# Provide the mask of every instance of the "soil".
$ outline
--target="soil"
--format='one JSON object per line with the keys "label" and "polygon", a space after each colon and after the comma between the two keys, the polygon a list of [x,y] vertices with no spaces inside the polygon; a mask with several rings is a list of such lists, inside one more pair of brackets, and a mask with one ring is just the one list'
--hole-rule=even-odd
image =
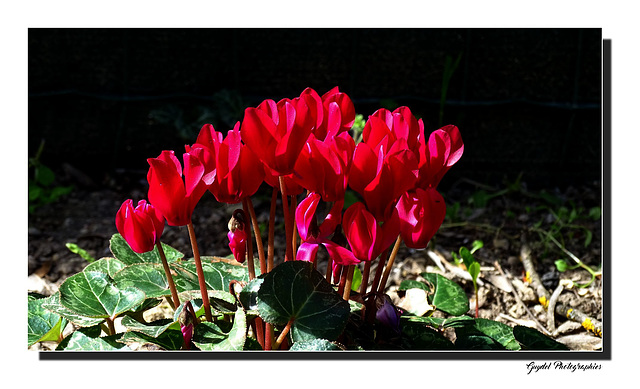
{"label": "soil", "polygon": [[[533,229],[551,231],[559,216],[567,224],[556,237],[568,251],[594,270],[599,270],[601,265],[601,222],[598,216],[588,212],[601,204],[599,182],[553,190],[527,190],[526,182],[511,191],[508,186],[493,188],[462,178],[441,191],[447,201],[448,217],[426,250],[414,250],[401,246],[388,282],[386,291],[396,305],[404,309],[412,305],[411,296],[397,290],[400,282],[407,279],[419,279],[422,272],[438,272],[460,284],[468,294],[471,306],[470,315],[475,315],[475,296],[472,282],[464,277],[466,272],[456,264],[452,254],[462,247],[472,248],[472,241],[481,240],[484,246],[473,254],[482,267],[479,279],[479,317],[496,320],[512,326],[519,324],[537,328],[574,350],[602,350],[602,338],[593,335],[577,323],[556,315],[554,325],[550,327],[546,311],[539,302],[535,290],[524,276],[520,253],[523,243],[531,247],[534,266],[550,294],[561,282],[565,287],[558,301],[579,310],[598,321],[603,321],[603,302],[602,281],[600,275],[587,287],[575,287],[591,280],[590,274],[580,267],[559,273],[554,262],[562,257],[571,265],[575,264],[560,248]],[[110,256],[109,240],[116,231],[114,220],[116,212],[124,200],[131,198],[135,201],[147,197],[144,176],[139,172],[123,172],[105,177],[99,184],[87,178],[81,180],[71,167],[57,176],[62,183],[75,185],[75,190],[53,203],[40,206],[29,216],[28,267],[29,291],[49,295],[55,292],[65,279],[83,269],[87,261],[65,247],[65,243],[75,243],[95,259]],[[201,254],[224,256],[230,254],[226,234],[228,220],[236,206],[220,204],[207,192],[193,214]],[[186,228],[166,226],[162,241],[190,256],[191,250]],[[267,223],[271,188],[264,187],[252,198],[259,223]],[[276,257],[284,243],[281,232],[276,240]],[[440,258],[440,267],[433,259]],[[375,264],[370,271],[375,274]]]}

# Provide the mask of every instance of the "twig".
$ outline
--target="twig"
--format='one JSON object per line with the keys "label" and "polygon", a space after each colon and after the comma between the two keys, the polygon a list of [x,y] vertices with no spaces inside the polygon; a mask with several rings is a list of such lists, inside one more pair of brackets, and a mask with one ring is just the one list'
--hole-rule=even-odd
{"label": "twig", "polygon": [[502,275],[511,282],[512,286],[512,293],[516,300],[525,310],[530,318],[535,322],[537,327],[544,333],[549,336],[552,334],[542,325],[528,308],[523,302],[520,297],[515,287],[509,277],[505,273],[501,267],[498,261],[494,261],[494,265],[501,275]]}
{"label": "twig", "polygon": [[555,314],[554,314],[557,301],[564,288],[561,282],[558,286],[554,291],[551,296],[549,300],[547,312],[547,326],[551,332],[554,332],[556,328],[555,325]]}

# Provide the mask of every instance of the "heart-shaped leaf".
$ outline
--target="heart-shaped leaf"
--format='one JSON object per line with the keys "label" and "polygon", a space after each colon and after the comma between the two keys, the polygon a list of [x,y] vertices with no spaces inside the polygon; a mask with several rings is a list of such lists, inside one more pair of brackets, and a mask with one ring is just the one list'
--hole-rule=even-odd
{"label": "heart-shaped leaf", "polygon": [[42,304],[50,301],[51,297],[45,298],[38,298],[29,294],[28,299],[28,347],[40,341],[59,341],[63,330],[68,321],[64,318],[44,308]]}
{"label": "heart-shaped leaf", "polygon": [[117,342],[117,340],[121,335],[109,337],[90,336],[80,330],[74,332],[65,343],[56,350],[77,351],[103,351],[130,350],[130,348],[123,344]]}
{"label": "heart-shaped leaf", "polygon": [[61,305],[60,300],[60,292],[57,292],[45,300],[48,300],[42,303],[42,307],[50,311],[63,317],[74,324],[81,327],[91,327],[101,323],[104,321],[104,318],[94,318],[81,315]]}
{"label": "heart-shaped leaf", "polygon": [[446,318],[429,317],[415,316],[403,316],[402,318],[412,322],[417,322],[424,323],[434,328],[458,328],[466,326],[470,326],[474,325],[474,319],[468,316],[462,316]]}
{"label": "heart-shaped leaf", "polygon": [[141,290],[134,287],[118,288],[106,273],[89,271],[84,271],[70,277],[61,284],[59,289],[60,293],[60,302],[63,306],[80,315],[89,317],[114,318],[121,313],[134,308],[145,300],[145,295]]}
{"label": "heart-shaped leaf", "polygon": [[180,326],[177,322],[170,319],[162,319],[145,324],[141,323],[134,319],[128,316],[124,316],[122,319],[121,324],[130,330],[142,333],[151,337],[156,338],[170,328],[177,330],[179,330]]}
{"label": "heart-shaped leaf", "polygon": [[169,284],[162,264],[150,263],[144,263],[140,264],[135,264],[125,267],[113,275],[114,282],[121,288],[135,287],[144,292],[147,298],[160,297],[170,294]]}
{"label": "heart-shaped leaf", "polygon": [[438,331],[426,326],[422,323],[408,321],[404,321],[401,323],[402,333],[402,344],[404,349],[415,350],[449,350],[454,349],[454,345]]}
{"label": "heart-shaped leaf", "polygon": [[244,309],[248,311],[257,311],[257,304],[258,292],[264,280],[263,276],[251,280],[242,290],[239,294],[239,299]]}
{"label": "heart-shaped leaf", "polygon": [[[201,261],[206,285],[208,290],[214,290],[229,291],[229,285],[230,281],[235,280],[249,282],[249,276],[247,268],[243,266],[234,265],[224,262],[216,260],[212,257],[201,257]],[[200,290],[199,285],[196,267],[192,258],[191,260],[177,262],[170,264],[171,269],[178,274],[174,279],[178,292],[194,290]]]}
{"label": "heart-shaped leaf", "polygon": [[[129,265],[137,263],[145,263],[149,262],[156,263],[162,263],[157,247],[148,252],[140,254],[132,250],[124,238],[120,234],[116,233],[112,237],[110,241],[110,249],[114,256],[116,258],[126,265]],[[185,255],[170,246],[162,243],[163,250],[167,260],[170,263],[178,260]]]}
{"label": "heart-shaped leaf", "polygon": [[433,295],[429,295],[431,304],[437,309],[454,316],[460,316],[469,311],[469,302],[465,292],[458,284],[437,273],[421,273],[421,276],[424,278],[435,287],[435,291]]}
{"label": "heart-shaped leaf", "polygon": [[215,323],[203,322],[195,327],[193,338],[193,342],[200,350],[207,351],[239,351],[243,349],[246,339],[247,324],[246,319],[246,315],[242,309],[238,309],[235,314],[233,326],[229,332],[225,332]]}
{"label": "heart-shaped leaf", "polygon": [[[237,308],[236,304],[236,300],[234,296],[228,292],[217,290],[209,290],[208,295],[211,309],[217,313],[231,315],[235,313]],[[194,290],[180,293],[179,298],[183,303],[178,307],[174,313],[174,320],[177,320],[180,313],[181,313],[186,301],[191,301],[192,306],[198,317],[202,314],[204,314],[204,307],[203,309],[201,294],[199,290]]]}
{"label": "heart-shaped leaf", "polygon": [[147,345],[154,345],[164,350],[180,350],[184,342],[183,336],[180,330],[168,329],[156,337],[153,337],[143,333],[133,331],[127,332],[117,341],[129,345],[132,343],[139,343]]}
{"label": "heart-shaped leaf", "polygon": [[326,282],[325,277],[314,269],[311,263],[300,261],[291,261],[280,264],[265,276],[263,283],[258,292],[258,310],[263,320],[276,325],[283,325],[294,319],[291,330],[292,342],[309,341],[319,338],[334,340],[341,334],[345,327],[350,311],[350,305],[339,296],[330,284]]}
{"label": "heart-shaped leaf", "polygon": [[107,274],[113,278],[114,274],[123,269],[126,265],[121,261],[115,258],[106,257],[91,263],[84,268],[83,271],[97,271],[102,272]]}
{"label": "heart-shaped leaf", "polygon": [[508,350],[521,350],[520,344],[516,340],[513,334],[513,329],[509,326],[503,323],[487,319],[479,318],[475,320],[475,327],[481,332],[490,337]]}
{"label": "heart-shaped leaf", "polygon": [[513,328],[513,334],[515,338],[521,345],[523,350],[568,350],[567,346],[548,337],[535,329],[518,325]]}

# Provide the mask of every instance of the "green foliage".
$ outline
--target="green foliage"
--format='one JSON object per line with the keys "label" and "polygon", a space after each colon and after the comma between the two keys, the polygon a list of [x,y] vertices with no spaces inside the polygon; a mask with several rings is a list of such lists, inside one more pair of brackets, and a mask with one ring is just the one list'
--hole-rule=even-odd
{"label": "green foliage", "polygon": [[81,256],[81,257],[89,262],[94,262],[95,260],[87,251],[81,248],[76,244],[72,243],[66,243],[65,246],[72,252]]}
{"label": "green foliage", "polygon": [[[148,349],[179,350],[185,347],[180,325],[187,302],[193,307],[197,320],[194,324],[191,348],[206,351],[237,351],[262,349],[250,328],[251,322],[258,317],[274,326],[276,338],[281,335],[285,325],[291,326],[287,336],[292,351],[385,350],[467,350],[484,349],[507,350],[534,349],[562,349],[562,345],[531,329],[514,329],[502,323],[468,316],[469,302],[464,290],[456,283],[436,273],[421,273],[424,281],[404,280],[400,287],[400,292],[415,288],[427,291],[427,301],[445,317],[424,316],[403,313],[399,318],[399,332],[392,331],[377,321],[372,325],[363,320],[367,305],[354,301],[345,302],[332,285],[307,262],[295,261],[281,263],[270,272],[249,281],[246,267],[216,260],[212,257],[202,257],[213,321],[204,321],[204,306],[193,266],[193,259],[183,259],[183,254],[167,245],[166,252],[171,254],[170,267],[179,292],[180,304],[171,316],[149,322],[144,321],[143,313],[159,304],[162,299],[171,298],[166,278],[156,254],[138,255],[133,253],[117,233],[111,239],[112,257],[102,258],[87,265],[83,271],[68,278],[54,295],[45,298],[35,295],[29,295],[28,345],[47,340],[58,342],[57,350],[107,351],[128,350],[133,343],[143,344]],[[461,261],[469,260],[470,253],[481,247],[481,242],[475,242],[471,250],[460,250]],[[110,327],[117,317],[126,331],[114,334]],[[69,322],[79,327],[63,340],[62,333]],[[229,292],[233,282],[244,286],[236,296]],[[455,331],[456,340],[452,341],[442,333],[446,328]]]}
{"label": "green foliage", "polygon": [[61,197],[71,192],[73,188],[72,186],[59,186],[55,185],[55,173],[48,167],[41,162],[40,159],[44,146],[44,140],[42,140],[36,155],[28,160],[29,177],[28,178],[28,199],[29,213],[33,213],[37,207],[57,201]]}

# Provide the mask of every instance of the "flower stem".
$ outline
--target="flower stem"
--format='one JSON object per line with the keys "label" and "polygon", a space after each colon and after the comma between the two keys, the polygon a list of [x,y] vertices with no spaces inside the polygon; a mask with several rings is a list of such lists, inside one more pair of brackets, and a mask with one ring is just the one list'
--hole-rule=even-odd
{"label": "flower stem", "polygon": [[269,351],[272,349],[273,339],[273,324],[267,322],[265,327],[264,348],[265,351]]}
{"label": "flower stem", "polygon": [[287,324],[280,334],[279,336],[273,345],[272,349],[278,350],[280,346],[290,331],[292,325],[294,321],[294,318],[290,318]]}
{"label": "flower stem", "polygon": [[248,209],[256,241],[257,250],[260,263],[260,268],[261,274],[265,274],[267,271],[267,266],[264,252],[264,248],[261,234],[255,211],[250,197],[246,197],[243,201],[243,206],[246,201],[246,208]]}
{"label": "flower stem", "polygon": [[366,261],[364,267],[364,268],[360,290],[360,295],[364,296],[365,293],[367,288],[371,265],[371,261]]}
{"label": "flower stem", "polygon": [[349,265],[346,277],[346,282],[344,288],[343,295],[343,299],[348,302],[350,295],[352,282],[355,266],[356,265]]}
{"label": "flower stem", "polygon": [[284,180],[284,176],[279,176],[280,189],[282,197],[282,204],[284,217],[286,240],[286,245],[285,262],[294,260],[293,256],[292,227],[289,213],[290,213],[288,202],[288,198],[286,190],[286,186]]}
{"label": "flower stem", "polygon": [[106,318],[105,320],[107,323],[109,331],[109,334],[107,335],[115,335],[116,333],[114,322],[114,319],[110,318]]}
{"label": "flower stem", "polygon": [[158,252],[160,256],[167,279],[171,293],[173,301],[174,310],[180,305],[180,301],[177,292],[171,273],[164,251],[160,242],[157,242],[156,245]]}
{"label": "flower stem", "polygon": [[290,221],[292,228],[292,234],[291,232],[292,240],[292,249],[294,254],[294,256],[297,251],[297,227],[295,221],[295,213],[297,205],[297,197],[294,195],[291,196],[290,209],[290,213],[291,221]]}
{"label": "flower stem", "polygon": [[205,312],[206,321],[213,322],[209,300],[202,265],[198,248],[194,228],[191,220],[187,225],[193,252],[200,289],[202,299]]}
{"label": "flower stem", "polygon": [[383,293],[392,267],[396,256],[401,244],[402,239],[400,235],[399,235],[396,241],[393,249],[391,253],[387,262],[383,277],[378,288],[378,293]]}
{"label": "flower stem", "polygon": [[388,256],[389,251],[390,250],[386,249],[381,256],[379,256],[375,274],[370,291],[374,293],[377,291],[379,282],[384,268],[385,260]]}
{"label": "flower stem", "polygon": [[245,233],[247,237],[246,244],[247,258],[247,262],[249,275],[249,279],[251,280],[255,279],[255,270],[253,250],[252,234],[247,219],[248,207],[245,201],[243,199],[243,209],[241,213],[239,209],[234,212],[240,213],[242,216],[242,223]]}
{"label": "flower stem", "polygon": [[331,284],[332,282],[332,270],[333,261],[331,257],[329,257],[328,260],[327,264],[326,277],[325,277],[327,282]]}
{"label": "flower stem", "polygon": [[274,265],[274,239],[275,219],[275,215],[277,198],[278,190],[274,187],[273,189],[270,210],[269,224],[268,235],[268,241],[267,264],[267,272],[269,272],[273,269]]}

